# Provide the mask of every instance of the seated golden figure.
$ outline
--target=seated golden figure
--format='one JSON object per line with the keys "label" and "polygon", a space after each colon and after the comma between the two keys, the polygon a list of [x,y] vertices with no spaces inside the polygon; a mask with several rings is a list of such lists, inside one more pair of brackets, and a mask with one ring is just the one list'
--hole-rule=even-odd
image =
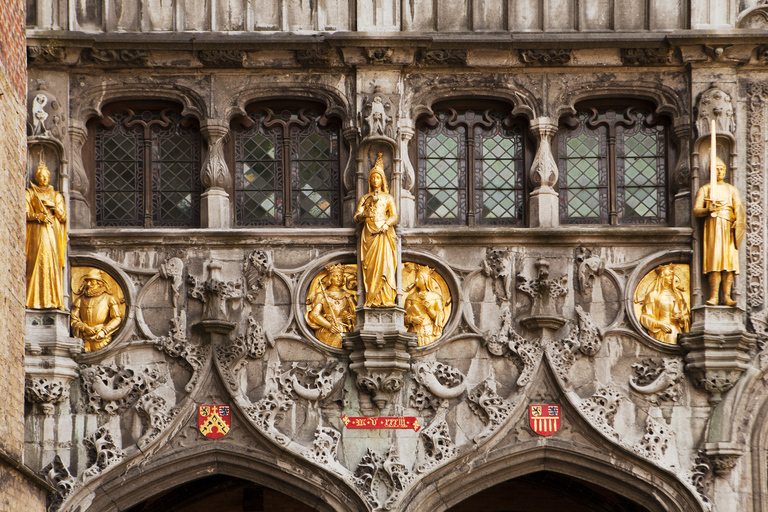
{"label": "seated golden figure", "polygon": [[26,191],[26,280],[27,287],[26,304],[27,309],[64,309],[63,269],[66,263],[65,253],[67,240],[66,225],[67,214],[63,196],[50,185],[50,173],[46,165],[41,160],[35,173],[36,185],[32,183]]}
{"label": "seated golden figure", "polygon": [[[637,305],[641,305],[640,309],[639,320],[650,336],[659,341],[671,344],[677,344],[677,335],[682,332],[688,332],[690,327],[690,304],[687,295],[687,281],[686,276],[681,276],[676,272],[675,265],[671,264],[658,267],[644,278],[638,287],[635,297],[636,311]],[[647,291],[642,298],[640,294],[643,287]]]}
{"label": "seated golden figure", "polygon": [[[450,314],[450,295],[444,280],[429,267],[408,262],[404,265],[403,276],[406,298],[404,303],[405,315],[405,324],[409,332],[415,332],[418,336],[418,345],[423,346],[433,342],[441,336],[446,322]],[[443,282],[438,282],[438,278]]]}
{"label": "seated golden figure", "polygon": [[101,349],[109,344],[112,340],[112,336],[119,328],[122,323],[124,316],[118,297],[112,291],[101,270],[91,269],[83,276],[80,288],[74,291],[76,298],[71,313],[71,323],[73,335],[84,340],[84,351],[89,352]]}
{"label": "seated golden figure", "polygon": [[338,264],[327,266],[325,270],[313,279],[307,298],[305,318],[310,327],[315,330],[315,334],[320,341],[334,348],[342,348],[342,333],[349,332],[354,329],[356,322],[356,265],[352,264],[346,265]]}
{"label": "seated golden figure", "polygon": [[360,240],[360,257],[362,264],[362,272],[365,288],[365,307],[394,307],[397,293],[396,277],[397,259],[397,240],[394,226],[399,219],[394,199],[389,193],[383,166],[382,153],[378,153],[377,159],[369,174],[369,192],[361,198],[354,216],[355,222],[363,224]]}

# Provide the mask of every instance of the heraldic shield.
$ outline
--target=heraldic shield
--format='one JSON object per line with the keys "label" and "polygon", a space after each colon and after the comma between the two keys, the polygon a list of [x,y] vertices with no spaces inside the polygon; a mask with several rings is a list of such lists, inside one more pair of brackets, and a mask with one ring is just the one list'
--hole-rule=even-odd
{"label": "heraldic shield", "polygon": [[529,423],[532,430],[536,433],[542,436],[548,436],[553,434],[559,430],[561,424],[560,405],[529,405]]}
{"label": "heraldic shield", "polygon": [[231,418],[230,407],[227,405],[204,405],[198,407],[198,426],[201,433],[208,438],[215,439],[221,438],[229,432],[231,425]]}

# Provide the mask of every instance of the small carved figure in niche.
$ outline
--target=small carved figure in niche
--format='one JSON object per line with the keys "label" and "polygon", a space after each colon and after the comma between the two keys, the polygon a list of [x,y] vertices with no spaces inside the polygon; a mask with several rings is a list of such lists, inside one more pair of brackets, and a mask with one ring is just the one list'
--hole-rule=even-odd
{"label": "small carved figure in niche", "polygon": [[363,224],[360,245],[363,278],[365,287],[365,307],[395,307],[396,292],[397,242],[394,226],[399,220],[394,198],[390,195],[383,167],[382,153],[378,153],[375,164],[369,174],[369,192],[361,198],[354,216],[355,222]]}
{"label": "small carved figure in niche", "polygon": [[387,127],[392,118],[387,115],[385,107],[381,97],[375,96],[370,105],[371,110],[366,120],[369,126],[370,134],[374,136],[385,135],[390,135],[387,132]]}
{"label": "small carved figure in niche", "polygon": [[444,280],[429,267],[405,262],[403,273],[404,294],[407,294],[404,304],[405,312],[405,324],[409,332],[418,333],[418,346],[424,346],[438,339],[442,334],[444,326],[450,314],[451,308],[450,294]]}
{"label": "small carved figure in niche", "polygon": [[71,323],[73,335],[84,340],[84,351],[89,352],[101,349],[109,344],[112,340],[112,336],[121,326],[125,313],[124,301],[119,292],[113,292],[113,286],[120,290],[116,283],[110,284],[102,271],[94,268],[73,269],[73,284],[77,274],[82,274],[81,270],[88,271],[81,277],[81,284],[79,288],[72,287],[75,299],[71,314]]}
{"label": "small carved figure in niche", "polygon": [[640,305],[639,321],[647,330],[650,336],[659,341],[671,344],[677,344],[677,335],[682,332],[688,332],[690,327],[690,302],[688,296],[689,282],[688,265],[661,265],[643,278],[635,293],[635,304],[636,312]]}
{"label": "small carved figure in niche", "polygon": [[32,135],[46,135],[47,130],[45,124],[49,114],[44,110],[49,100],[45,94],[37,94],[34,99],[32,104],[33,122],[33,126]]}
{"label": "small carved figure in niche", "polygon": [[66,224],[67,214],[63,196],[50,185],[50,173],[42,158],[42,152],[35,175],[36,185],[32,183],[26,191],[26,278],[27,287],[26,304],[27,309],[64,309],[63,270],[66,264],[66,245],[67,241]]}
{"label": "small carved figure in niche", "polygon": [[724,182],[726,167],[723,161],[718,158],[716,162],[717,183],[714,188],[711,183],[703,185],[697,193],[694,209],[694,215],[705,218],[704,224],[703,257],[703,273],[708,275],[710,290],[710,297],[706,304],[712,306],[718,305],[721,282],[723,290],[723,303],[727,306],[735,306],[736,302],[730,296],[735,273],[739,274],[738,248],[743,238],[746,225],[746,215],[737,189],[732,185]]}
{"label": "small carved figure in niche", "polygon": [[356,323],[355,311],[356,307],[356,265],[328,265],[325,270],[313,279],[307,298],[305,318],[310,327],[315,330],[315,334],[320,341],[334,348],[342,348],[342,333],[352,331]]}

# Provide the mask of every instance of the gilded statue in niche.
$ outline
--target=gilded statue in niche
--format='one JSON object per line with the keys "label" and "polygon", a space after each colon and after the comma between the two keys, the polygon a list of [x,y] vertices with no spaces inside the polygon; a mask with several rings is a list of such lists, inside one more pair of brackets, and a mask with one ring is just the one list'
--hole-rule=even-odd
{"label": "gilded statue in niche", "polygon": [[73,306],[71,313],[71,324],[73,335],[84,340],[84,352],[91,352],[106,347],[112,340],[112,336],[121,326],[125,317],[125,301],[123,291],[114,279],[106,273],[98,269],[90,267],[73,267],[72,272]]}
{"label": "gilded statue in niche", "polygon": [[67,214],[63,196],[50,185],[50,172],[42,159],[42,150],[40,160],[35,173],[36,184],[32,183],[26,191],[26,280],[27,287],[26,304],[27,309],[64,309],[63,271],[66,263],[66,251],[67,235],[66,226]]}
{"label": "gilded statue in niche", "polygon": [[409,332],[417,333],[419,346],[425,346],[435,341],[442,335],[443,329],[450,315],[451,309],[451,297],[446,281],[435,271],[430,267],[408,262],[403,265],[403,292],[406,298],[404,302],[405,316],[405,324]]}
{"label": "gilded statue in niche", "polygon": [[334,348],[342,348],[342,333],[352,331],[356,323],[357,266],[353,264],[337,264],[328,266],[312,280],[307,297],[305,319],[320,341]]}
{"label": "gilded statue in niche", "polygon": [[397,239],[394,227],[399,219],[394,199],[389,193],[383,166],[382,153],[378,153],[375,164],[369,174],[369,192],[361,198],[354,216],[355,222],[363,224],[360,242],[360,252],[365,293],[365,307],[394,307],[396,298]]}
{"label": "gilded statue in niche", "polygon": [[690,331],[690,270],[687,264],[669,264],[660,266],[648,273],[640,282],[635,292],[634,301],[635,312],[641,324],[647,331],[650,336],[659,341],[670,344],[677,344],[677,334]]}
{"label": "gilded statue in niche", "polygon": [[723,303],[727,306],[735,306],[736,302],[731,297],[734,275],[739,273],[738,248],[743,238],[746,227],[746,215],[737,189],[732,185],[724,182],[726,167],[723,161],[716,158],[716,183],[711,182],[704,185],[698,191],[693,211],[697,217],[704,217],[703,256],[702,272],[708,275],[710,290],[710,297],[706,304],[712,306],[718,306],[721,283],[723,294]]}

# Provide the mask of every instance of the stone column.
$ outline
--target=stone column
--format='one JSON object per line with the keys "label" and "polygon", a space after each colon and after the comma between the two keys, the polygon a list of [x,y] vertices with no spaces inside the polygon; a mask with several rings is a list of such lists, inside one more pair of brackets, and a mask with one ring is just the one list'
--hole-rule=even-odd
{"label": "stone column", "polygon": [[530,179],[535,188],[529,198],[530,227],[550,228],[559,226],[559,199],[558,194],[553,188],[557,183],[559,174],[557,164],[552,154],[550,141],[557,132],[558,127],[554,120],[546,117],[536,118],[531,123],[531,129],[539,142],[536,154],[531,169]]}
{"label": "stone column", "polygon": [[71,168],[69,202],[69,225],[73,228],[87,228],[91,227],[91,213],[86,199],[89,192],[89,180],[83,164],[82,155],[82,150],[87,138],[87,132],[83,123],[73,120],[69,128],[71,155],[72,164]]}
{"label": "stone column", "polygon": [[228,229],[231,225],[230,199],[226,189],[230,183],[230,172],[225,161],[223,149],[224,140],[229,132],[227,125],[210,122],[201,127],[201,131],[207,140],[209,149],[207,157],[203,164],[201,172],[201,181],[205,189],[201,197],[201,228]]}
{"label": "stone column", "polygon": [[415,224],[415,196],[414,192],[415,180],[415,172],[409,157],[408,146],[410,141],[416,133],[412,126],[400,126],[399,128],[398,146],[399,144],[399,152],[402,164],[401,181],[402,187],[399,207],[400,223],[400,227],[413,227]]}
{"label": "stone column", "polygon": [[673,213],[675,226],[687,227],[691,225],[691,190],[690,143],[691,132],[689,119],[685,116],[684,121],[674,127],[673,132],[680,149],[677,163],[671,177],[671,187],[674,193]]}

